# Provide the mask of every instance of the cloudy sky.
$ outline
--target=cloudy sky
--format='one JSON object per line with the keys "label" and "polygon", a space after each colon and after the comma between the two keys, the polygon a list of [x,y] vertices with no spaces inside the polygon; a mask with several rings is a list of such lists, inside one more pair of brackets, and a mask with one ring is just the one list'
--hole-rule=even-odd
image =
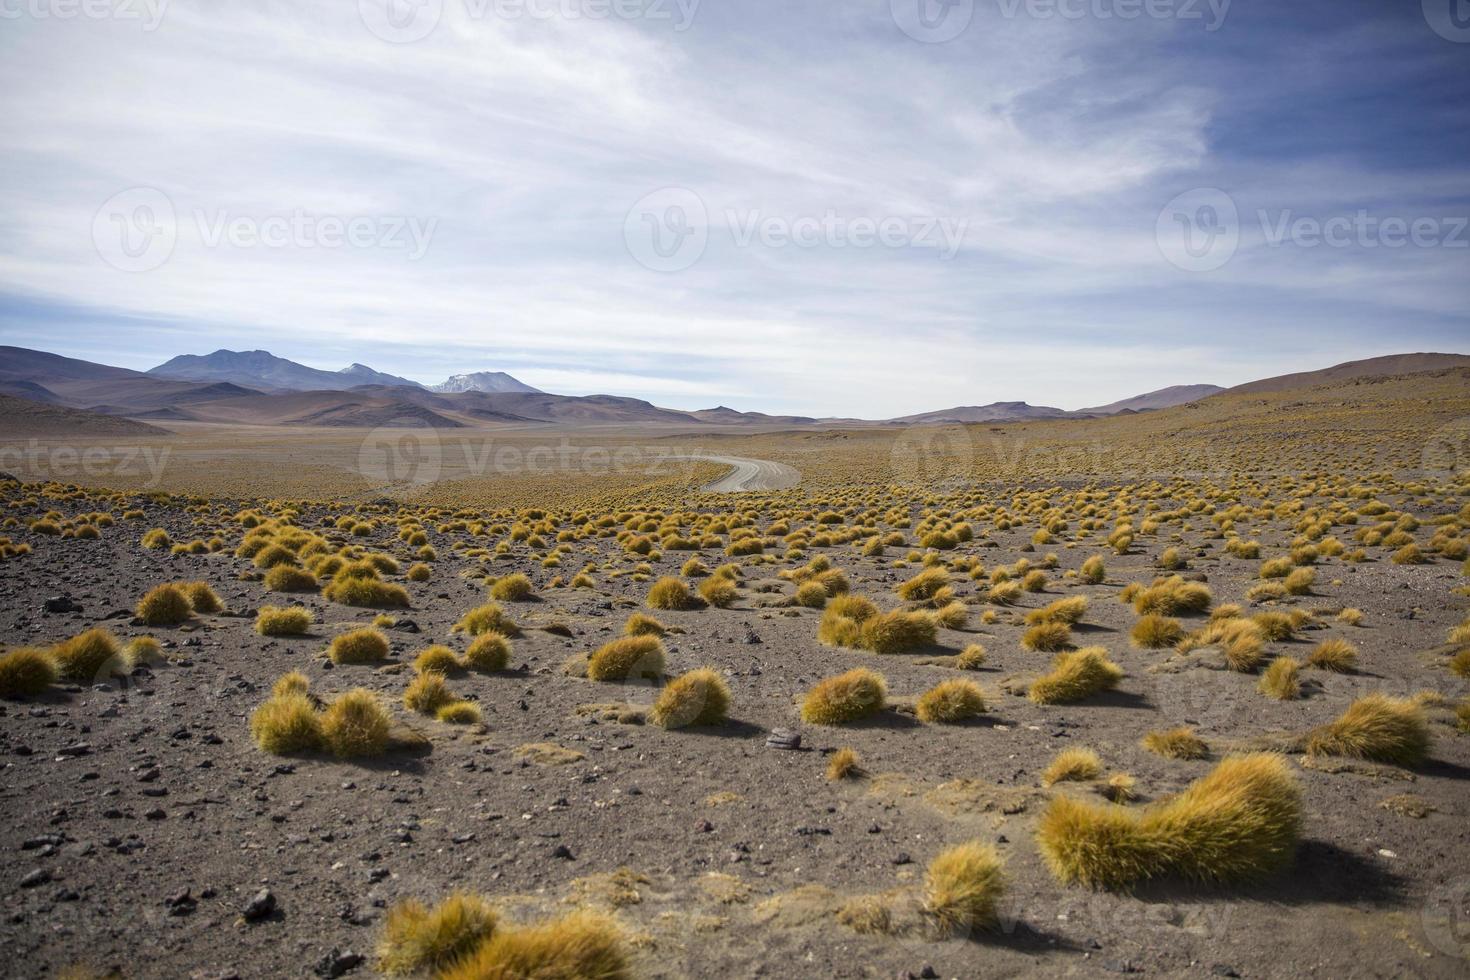
{"label": "cloudy sky", "polygon": [[505,370],[547,391],[641,396],[665,405],[876,417],[1008,399],[1077,409],[1175,383],[1228,383],[1390,352],[1470,349],[1470,27],[1448,18],[1449,0],[1282,2],[1278,0],[703,0],[0,0],[0,341],[143,369],[179,353],[261,348],[325,369],[357,361],[427,382],[469,370]]}

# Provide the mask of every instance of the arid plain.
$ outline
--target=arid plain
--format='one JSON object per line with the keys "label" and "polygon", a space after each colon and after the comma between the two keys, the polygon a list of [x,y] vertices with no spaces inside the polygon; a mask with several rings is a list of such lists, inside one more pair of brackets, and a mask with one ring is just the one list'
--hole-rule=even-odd
{"label": "arid plain", "polygon": [[[544,955],[568,976],[1342,976],[1463,976],[1470,949],[1470,865],[1463,819],[1470,785],[1469,371],[1464,368],[1217,396],[1171,409],[1108,418],[933,426],[492,425],[455,430],[268,427],[166,422],[169,434],[13,435],[0,441],[3,505],[0,843],[11,855],[0,932],[17,975],[232,977],[369,974],[482,977]],[[751,477],[795,486],[712,493],[736,459],[771,463]]]}

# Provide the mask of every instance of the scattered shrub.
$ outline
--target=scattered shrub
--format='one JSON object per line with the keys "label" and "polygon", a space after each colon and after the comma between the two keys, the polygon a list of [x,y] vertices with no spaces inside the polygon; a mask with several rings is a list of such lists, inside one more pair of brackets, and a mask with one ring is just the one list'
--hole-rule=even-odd
{"label": "scattered shrub", "polygon": [[57,679],[57,666],[44,651],[32,648],[18,648],[0,655],[0,697],[11,698],[35,696],[44,692]]}
{"label": "scattered shrub", "polygon": [[1258,684],[1258,691],[1277,700],[1295,700],[1300,697],[1299,663],[1293,658],[1288,656],[1281,656],[1273,660],[1262,674]]}
{"label": "scattered shrub", "polygon": [[1023,633],[1020,642],[1023,649],[1035,652],[1056,652],[1070,648],[1072,644],[1071,628],[1065,622],[1043,622],[1032,626]]}
{"label": "scattered shrub", "polygon": [[499,605],[492,602],[477,607],[465,613],[452,628],[451,632],[464,632],[471,636],[476,636],[488,632],[495,632],[507,637],[518,637],[521,633],[519,627],[507,617]]}
{"label": "scattered shrub", "polygon": [[921,695],[916,704],[916,717],[927,723],[954,724],[982,714],[986,710],[982,689],[971,680],[957,679],[942,682]]}
{"label": "scattered shrub", "polygon": [[861,771],[860,760],[856,751],[849,747],[843,747],[834,753],[830,759],[826,772],[826,780],[835,782],[858,775]]}
{"label": "scattered shrub", "polygon": [[315,751],[321,748],[323,739],[322,722],[313,703],[304,693],[295,693],[288,691],[274,695],[255,710],[249,722],[252,738],[260,749],[275,756]]}
{"label": "scattered shrub", "polygon": [[1431,738],[1423,708],[1415,701],[1390,698],[1381,694],[1370,694],[1355,701],[1336,720],[1309,733],[1306,742],[1307,751],[1314,755],[1336,755],[1409,766],[1423,762],[1427,755]]}
{"label": "scattered shrub", "polygon": [[522,573],[514,573],[496,580],[490,589],[490,598],[501,601],[524,601],[531,598],[535,592],[535,588],[529,577]]}
{"label": "scattered shrub", "polygon": [[410,598],[406,590],[401,586],[372,578],[352,576],[340,578],[340,574],[322,590],[323,596],[329,600],[344,605],[360,608],[410,608]]}
{"label": "scattered shrub", "polygon": [[304,569],[288,565],[276,565],[265,575],[264,584],[267,591],[291,593],[315,592],[319,585],[317,578],[310,572]]}
{"label": "scattered shrub", "polygon": [[1302,795],[1283,757],[1262,753],[1229,758],[1175,797],[1138,811],[1059,796],[1051,801],[1038,826],[1035,837],[1050,870],[1063,883],[1079,882],[1087,886],[1117,889],[1166,875],[1208,882],[1245,881],[1282,868],[1291,861],[1300,832]]}
{"label": "scattered shrub", "polygon": [[328,655],[333,662],[339,664],[359,664],[376,663],[386,658],[389,653],[389,641],[378,629],[369,627],[356,629],[335,637],[329,647]]}
{"label": "scattered shrub", "polygon": [[305,634],[315,621],[312,612],[304,607],[281,607],[266,605],[259,610],[255,625],[256,632],[264,636],[296,636]]}
{"label": "scattered shrub", "polygon": [[1339,673],[1349,673],[1355,669],[1358,655],[1357,647],[1342,639],[1328,639],[1317,644],[1307,656],[1306,663],[1308,667]]}
{"label": "scattered shrub", "polygon": [[438,710],[435,716],[441,723],[466,725],[477,724],[481,721],[482,716],[480,708],[473,702],[461,700],[443,706]]}
{"label": "scattered shrub", "polygon": [[1144,748],[1162,757],[1174,759],[1189,760],[1201,759],[1207,757],[1209,751],[1206,743],[1187,727],[1177,727],[1169,730],[1152,731],[1146,734],[1141,743]]}
{"label": "scattered shrub", "polygon": [[62,642],[51,648],[50,655],[62,679],[78,683],[87,684],[103,678],[104,673],[123,672],[127,666],[116,639],[110,632],[102,628],[94,628]]}
{"label": "scattered shrub", "polygon": [[447,675],[459,669],[461,665],[458,657],[452,649],[442,645],[435,644],[426,648],[416,656],[413,665],[414,670],[418,673],[435,673],[443,675]]}
{"label": "scattered shrub", "polygon": [[1184,629],[1178,620],[1156,614],[1146,614],[1137,620],[1130,634],[1131,641],[1135,646],[1146,649],[1155,649],[1173,646],[1184,637]]}
{"label": "scattered shrub", "polygon": [[691,593],[685,583],[674,577],[662,577],[650,588],[647,598],[647,603],[650,608],[673,611],[698,609],[703,607],[703,601]]}
{"label": "scattered shrub", "polygon": [[464,655],[463,665],[470,670],[488,673],[503,671],[508,668],[512,650],[510,642],[506,636],[494,631],[487,631],[479,634],[471,641]]}
{"label": "scattered shrub", "polygon": [[382,973],[393,976],[403,976],[444,970],[470,955],[479,944],[495,932],[498,917],[488,902],[473,894],[457,892],[430,909],[414,898],[393,905],[385,917],[382,937],[378,946],[378,968]]}
{"label": "scattered shrub", "polygon": [[438,974],[437,980],[481,980],[529,978],[536,980],[627,980],[633,975],[619,930],[612,919],[591,913],[579,912],[555,920],[521,928],[498,930],[466,957]]}
{"label": "scattered shrub", "polygon": [[321,727],[325,743],[336,756],[347,758],[379,755],[386,749],[391,725],[391,717],[372,691],[360,687],[346,692],[329,705],[321,718]]}
{"label": "scattered shrub", "polygon": [[1085,748],[1072,748],[1063,750],[1057,754],[1041,775],[1042,786],[1051,786],[1058,782],[1069,781],[1087,781],[1098,778],[1103,769],[1101,760],[1095,751]]}
{"label": "scattered shrub", "polygon": [[802,720],[815,724],[832,725],[864,719],[884,709],[886,701],[886,683],[881,675],[865,668],[857,669],[820,681],[808,692],[801,710]]}
{"label": "scattered shrub", "polygon": [[880,654],[894,654],[906,652],[912,649],[934,644],[937,634],[937,624],[930,614],[920,611],[893,610],[867,619],[861,624],[859,642],[862,647]]}
{"label": "scattered shrub", "polygon": [[660,680],[663,676],[665,667],[665,652],[661,639],[651,636],[628,636],[610,641],[593,653],[588,661],[587,676],[594,681],[618,681],[630,679]]}
{"label": "scattered shrub", "polygon": [[966,932],[995,925],[998,902],[1004,891],[1003,865],[994,848],[977,840],[944,850],[928,865],[924,887],[924,908],[944,933]]}
{"label": "scattered shrub", "polygon": [[450,690],[442,673],[431,671],[418,674],[405,690],[402,700],[405,706],[414,712],[431,717],[435,716],[439,709],[458,700]]}
{"label": "scattered shrub", "polygon": [[977,670],[986,662],[987,652],[981,644],[968,644],[961,653],[956,656],[953,664],[957,669],[970,670]]}
{"label": "scattered shrub", "polygon": [[175,584],[164,584],[151,589],[139,602],[135,611],[137,616],[145,625],[152,626],[178,625],[188,620],[192,613],[192,607],[188,598],[182,588]]}
{"label": "scattered shrub", "polygon": [[650,722],[666,729],[720,724],[726,719],[730,702],[730,690],[724,679],[714,670],[700,668],[689,672],[677,678],[664,687],[647,716]]}
{"label": "scattered shrub", "polygon": [[1033,682],[1028,692],[1029,699],[1040,704],[1068,703],[1080,700],[1098,692],[1116,687],[1123,675],[1122,670],[1107,658],[1106,651],[1101,647],[1088,647],[1073,652],[1060,654],[1054,662],[1052,672]]}

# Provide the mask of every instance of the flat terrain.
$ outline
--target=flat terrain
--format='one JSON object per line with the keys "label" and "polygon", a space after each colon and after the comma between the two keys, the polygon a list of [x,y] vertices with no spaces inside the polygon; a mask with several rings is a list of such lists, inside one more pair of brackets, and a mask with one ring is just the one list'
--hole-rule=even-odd
{"label": "flat terrain", "polygon": [[[0,934],[15,976],[51,976],[74,964],[131,977],[370,975],[386,909],[407,896],[435,902],[457,888],[481,892],[519,923],[585,906],[614,916],[636,976],[1006,976],[1465,976],[1470,864],[1465,825],[1470,739],[1455,727],[1470,684],[1450,670],[1452,630],[1466,619],[1467,478],[1442,438],[1470,409],[1463,376],[1276,394],[1125,419],[872,432],[770,432],[716,439],[679,432],[577,431],[568,469],[475,469],[451,441],[427,474],[421,444],[395,444],[391,473],[373,433],[194,427],[148,444],[173,453],[153,486],[107,474],[3,485],[0,638],[9,648],[51,645],[100,625],[122,641],[151,635],[162,653],[0,703],[0,847],[10,854]],[[1129,890],[1092,890],[1054,877],[1035,839],[1038,823],[1057,797],[1099,800],[1110,776],[1131,775],[1138,812],[1181,791],[1234,751],[1282,750],[1303,796],[1301,838],[1287,864],[1252,882],[1223,884],[1162,877]],[[1263,652],[1303,661],[1324,640],[1347,640],[1359,654],[1350,673],[1302,668],[1300,697],[1279,701],[1260,692],[1260,669],[1226,670],[1215,651],[1138,647],[1131,585],[1174,574],[1209,589],[1209,608],[1173,616],[1192,635],[1212,619],[1281,613],[1293,626]],[[822,610],[796,604],[794,573],[820,558],[881,609],[932,610],[896,590],[926,568],[942,570],[963,613],[911,650],[880,654],[818,642]],[[286,672],[301,671],[324,703],[358,686],[375,692],[393,716],[394,739],[385,755],[345,760],[320,751],[271,756],[252,741],[250,719]],[[648,723],[658,684],[590,681],[566,665],[619,635],[635,611],[663,622],[668,677],[709,666],[731,689],[726,722],[671,730]],[[480,708],[480,724],[448,725],[404,706],[415,656],[432,643],[467,648],[454,624],[514,572],[531,580],[531,595],[499,604],[520,627],[506,671],[452,671],[448,687]],[[1431,737],[1427,760],[1408,765],[1303,752],[1302,736],[1372,691],[1415,702]],[[997,922],[946,936],[922,927],[925,866],[945,848],[974,839],[998,849],[1006,884]],[[1068,644],[1102,647],[1124,673],[1117,687],[1068,704],[1036,704],[1025,693],[1054,657],[1023,645],[1026,613],[1073,596],[1087,599]],[[249,544],[266,530],[301,551],[288,564],[384,555],[382,581],[406,589],[409,608],[351,607],[316,592],[271,592]],[[799,704],[813,683],[859,665],[884,674],[890,704],[871,718],[839,727],[802,723]],[[144,626],[133,608],[155,584],[208,581],[225,606],[173,626]],[[684,563],[739,566],[730,605],[683,611],[649,608],[650,587],[666,575],[697,589],[711,578]],[[919,721],[913,701],[941,680],[977,681],[985,710],[961,725]],[[390,645],[387,660],[353,666],[324,656],[333,637],[376,621]],[[1209,747],[1201,759],[1164,759],[1139,745],[1146,732],[1188,725]],[[255,613],[266,604],[305,607],[315,622],[301,637],[260,636]],[[1101,776],[1046,786],[1040,776],[1062,748],[1096,751]],[[801,485],[761,492],[706,493],[724,483],[786,479],[760,460],[799,470]],[[1271,589],[1262,563],[1284,557],[1312,579],[1297,592]],[[657,448],[624,473],[585,449]],[[824,777],[838,747],[856,751],[861,770],[837,782]],[[495,444],[557,447],[544,431],[505,430]],[[951,658],[975,643],[986,650],[978,669],[960,670]],[[797,750],[767,744],[778,728],[801,734]],[[876,902],[889,914],[883,926],[852,914]],[[275,909],[243,915],[263,888]],[[1097,582],[1080,573],[1093,556],[1106,566]],[[179,548],[141,545],[158,528]],[[1009,600],[991,587],[1026,580]]]}

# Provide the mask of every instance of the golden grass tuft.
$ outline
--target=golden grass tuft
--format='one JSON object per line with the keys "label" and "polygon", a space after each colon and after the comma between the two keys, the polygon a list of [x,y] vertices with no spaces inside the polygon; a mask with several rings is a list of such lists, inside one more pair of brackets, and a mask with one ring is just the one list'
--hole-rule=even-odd
{"label": "golden grass tuft", "polygon": [[1343,756],[1407,766],[1417,765],[1427,758],[1431,737],[1423,707],[1412,700],[1391,698],[1381,694],[1370,694],[1355,701],[1333,722],[1313,730],[1307,737],[1306,747],[1309,754]]}
{"label": "golden grass tuft", "polygon": [[210,585],[204,581],[192,581],[180,583],[179,587],[184,594],[194,612],[207,615],[221,612],[225,609],[225,605]]}
{"label": "golden grass tuft", "polygon": [[1028,625],[1061,624],[1068,626],[1074,625],[1081,621],[1088,607],[1088,599],[1084,596],[1074,596],[1057,600],[1044,607],[1032,610],[1026,614],[1025,621]]}
{"label": "golden grass tuft", "polygon": [[834,598],[827,604],[818,626],[818,640],[825,645],[852,648],[860,646],[862,624],[878,615],[878,610],[871,601],[859,596],[846,594]]}
{"label": "golden grass tuft", "polygon": [[366,627],[357,629],[341,634],[333,639],[329,647],[328,656],[335,664],[365,664],[379,662],[386,658],[389,652],[389,642],[385,635],[376,628]]}
{"label": "golden grass tuft", "polygon": [[304,691],[282,690],[283,685],[278,680],[275,694],[255,710],[250,719],[251,736],[260,749],[276,756],[316,751],[322,747],[323,741],[322,721],[313,703]]}
{"label": "golden grass tuft", "polygon": [[392,718],[372,690],[356,688],[345,693],[332,702],[321,716],[321,725],[324,741],[334,754],[344,758],[373,756],[381,754],[387,747]]}
{"label": "golden grass tuft", "polygon": [[671,611],[694,610],[704,607],[704,601],[692,593],[684,582],[677,578],[666,576],[656,581],[649,591],[646,601],[650,608]]}
{"label": "golden grass tuft", "polygon": [[440,707],[435,716],[441,723],[467,725],[478,724],[483,717],[479,706],[470,701],[460,700]]}
{"label": "golden grass tuft", "polygon": [[522,573],[515,573],[496,579],[489,591],[492,599],[500,601],[527,601],[535,595],[535,588],[529,577]]}
{"label": "golden grass tuft", "polygon": [[1201,630],[1188,636],[1177,645],[1178,650],[1185,652],[1207,646],[1215,646],[1220,649],[1229,668],[1236,671],[1247,672],[1255,670],[1265,660],[1265,635],[1258,622],[1253,619],[1237,618],[1214,619]]}
{"label": "golden grass tuft", "polygon": [[104,669],[109,673],[124,671],[128,666],[117,640],[112,633],[102,628],[94,628],[53,646],[49,652],[60,676],[65,680],[86,684],[103,678]]}
{"label": "golden grass tuft", "polygon": [[916,714],[919,719],[927,723],[954,724],[981,715],[985,710],[984,694],[979,685],[967,679],[957,679],[942,682],[921,695],[916,702]]}
{"label": "golden grass tuft", "polygon": [[1230,757],[1175,797],[1138,811],[1059,796],[1051,801],[1038,826],[1035,837],[1049,868],[1061,882],[1118,890],[1152,878],[1167,876],[1210,882],[1251,880],[1284,867],[1291,860],[1301,828],[1301,793],[1284,757],[1267,753]]}
{"label": "golden grass tuft", "polygon": [[344,605],[360,608],[410,608],[410,599],[406,590],[401,586],[372,578],[353,576],[343,577],[339,575],[322,590],[322,595],[329,600]]}
{"label": "golden grass tuft", "polygon": [[702,602],[716,608],[724,609],[731,607],[739,597],[739,593],[733,577],[721,575],[718,573],[704,580],[698,588],[699,597]]}
{"label": "golden grass tuft", "polygon": [[715,670],[700,668],[681,675],[665,686],[647,715],[648,721],[665,729],[675,729],[690,726],[703,726],[719,724],[726,720],[731,699],[729,685]]}
{"label": "golden grass tuft", "polygon": [[431,671],[418,674],[405,690],[402,699],[405,706],[414,712],[431,717],[435,716],[439,709],[453,703],[459,699],[450,690],[443,674]]}
{"label": "golden grass tuft", "polygon": [[137,616],[145,625],[152,626],[178,625],[188,620],[193,611],[189,598],[179,585],[170,583],[157,586],[144,595],[137,605],[135,611]]}
{"label": "golden grass tuft", "polygon": [[826,772],[826,780],[834,782],[855,777],[861,774],[860,760],[857,752],[849,747],[841,747],[830,758]]}
{"label": "golden grass tuft", "polygon": [[1177,619],[1156,614],[1145,614],[1137,620],[1130,633],[1130,640],[1134,646],[1145,649],[1156,649],[1175,646],[1184,636],[1184,629]]}
{"label": "golden grass tuft", "polygon": [[1100,584],[1105,580],[1106,574],[1104,559],[1099,555],[1094,555],[1085,560],[1080,568],[1078,577],[1081,582],[1088,584]]}
{"label": "golden grass tuft", "polygon": [[1337,673],[1350,673],[1355,669],[1359,652],[1352,643],[1339,639],[1328,639],[1317,644],[1309,653],[1306,659],[1306,666]]}
{"label": "golden grass tuft", "polygon": [[946,849],[934,858],[927,868],[924,886],[924,909],[944,934],[950,935],[993,926],[997,919],[997,907],[1005,886],[1002,861],[992,846],[974,841]]}
{"label": "golden grass tuft", "polygon": [[426,648],[417,655],[413,662],[413,669],[418,673],[435,673],[446,675],[453,673],[461,667],[460,660],[454,651],[448,647],[439,644],[435,644]]}
{"label": "golden grass tuft", "polygon": [[880,674],[865,668],[859,668],[822,680],[810,689],[800,710],[803,721],[814,724],[833,725],[864,719],[884,709],[886,702],[886,682]]}
{"label": "golden grass tuft", "polygon": [[666,635],[668,631],[667,627],[655,618],[642,613],[633,613],[624,625],[623,632],[625,636],[642,636],[646,635],[660,637]]}
{"label": "golden grass tuft", "polygon": [[266,605],[258,611],[255,626],[257,633],[263,636],[297,636],[305,634],[313,624],[314,618],[311,610],[301,606],[281,607]]}
{"label": "golden grass tuft", "polygon": [[630,980],[632,973],[621,932],[612,918],[589,912],[575,912],[564,917],[524,927],[498,930],[466,957],[438,974],[437,980]]}
{"label": "golden grass tuft", "polygon": [[1132,601],[1136,612],[1140,614],[1153,613],[1168,616],[1203,613],[1208,610],[1212,600],[1210,590],[1202,583],[1187,581],[1178,575],[1159,580],[1137,592]]}
{"label": "golden grass tuft", "polygon": [[1209,753],[1208,745],[1187,727],[1177,727],[1172,729],[1151,731],[1141,740],[1141,744],[1145,749],[1165,758],[1185,760],[1194,760],[1206,758]]}
{"label": "golden grass tuft", "polygon": [[943,568],[929,568],[910,579],[900,584],[896,590],[900,598],[906,601],[921,601],[928,600],[949,584],[949,575]]}
{"label": "golden grass tuft", "polygon": [[954,659],[953,666],[958,669],[969,670],[978,670],[987,660],[987,651],[981,644],[973,643],[966,646]]}
{"label": "golden grass tuft", "polygon": [[1051,786],[1058,782],[1071,781],[1087,781],[1097,778],[1102,772],[1103,768],[1101,760],[1095,751],[1087,748],[1071,748],[1063,750],[1056,755],[1041,775],[1042,786]]}
{"label": "golden grass tuft", "polygon": [[272,686],[272,696],[281,697],[292,695],[304,695],[308,693],[310,685],[309,677],[298,671],[291,671],[278,678]]}
{"label": "golden grass tuft", "polygon": [[495,932],[498,918],[492,906],[481,897],[465,892],[456,892],[430,909],[415,899],[407,899],[392,906],[385,917],[382,935],[377,950],[379,971],[390,976],[403,976],[445,970],[468,956]]}
{"label": "golden grass tuft", "polygon": [[467,611],[455,625],[451,628],[451,632],[464,632],[471,636],[475,636],[492,631],[507,637],[518,637],[521,632],[518,626],[508,617],[497,603],[491,602]]}
{"label": "golden grass tuft", "polygon": [[651,636],[630,636],[609,641],[591,655],[587,667],[587,677],[596,681],[618,681],[630,679],[660,680],[665,671],[665,652],[661,639]]}
{"label": "golden grass tuft", "polygon": [[1290,656],[1281,656],[1274,659],[1262,674],[1258,682],[1258,690],[1263,694],[1277,700],[1295,700],[1300,697],[1301,689],[1299,675],[1300,663]]}
{"label": "golden grass tuft", "polygon": [[823,609],[827,603],[829,596],[826,586],[818,581],[808,581],[798,586],[795,593],[794,598],[797,605],[808,608]]}
{"label": "golden grass tuft", "polygon": [[57,678],[57,666],[44,650],[32,648],[18,648],[0,655],[0,697],[11,698],[35,696],[44,692]]}
{"label": "golden grass tuft", "polygon": [[509,639],[498,632],[488,631],[480,634],[473,639],[466,650],[463,660],[463,666],[471,670],[487,673],[502,671],[508,669],[512,648]]}
{"label": "golden grass tuft", "polygon": [[301,593],[318,591],[319,585],[317,578],[308,570],[288,565],[277,565],[267,572],[264,579],[264,586],[268,591],[290,593]]}
{"label": "golden grass tuft", "polygon": [[895,654],[934,644],[937,634],[937,623],[929,612],[894,610],[868,619],[861,624],[858,643],[864,648],[880,654]]}
{"label": "golden grass tuft", "polygon": [[1028,698],[1038,704],[1054,704],[1075,702],[1102,691],[1116,687],[1123,675],[1123,670],[1107,658],[1106,650],[1101,647],[1089,647],[1059,655],[1054,662],[1052,672],[1034,681],[1028,691]]}
{"label": "golden grass tuft", "polygon": [[1072,644],[1072,633],[1069,625],[1064,622],[1041,622],[1032,626],[1023,633],[1020,642],[1023,649],[1035,652],[1057,652],[1070,648]]}

